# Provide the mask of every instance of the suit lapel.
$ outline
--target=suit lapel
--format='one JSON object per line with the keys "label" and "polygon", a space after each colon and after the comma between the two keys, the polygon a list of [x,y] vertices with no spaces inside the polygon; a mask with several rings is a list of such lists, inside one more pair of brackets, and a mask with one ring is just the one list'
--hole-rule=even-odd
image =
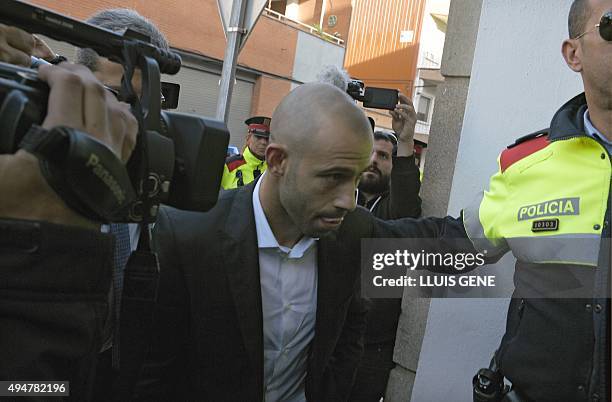
{"label": "suit lapel", "polygon": [[[315,329],[315,335],[311,352],[311,357],[317,359],[324,358],[327,352],[329,340],[334,338],[330,334],[334,332],[337,325],[337,320],[335,309],[337,300],[339,295],[338,288],[342,286],[338,281],[340,279],[338,273],[342,271],[341,267],[335,267],[335,253],[339,252],[338,248],[333,246],[332,242],[328,239],[321,239],[318,243],[318,274],[317,297],[317,305]],[[313,361],[319,369],[314,371],[319,373],[322,365],[325,361]]]}
{"label": "suit lapel", "polygon": [[221,234],[225,269],[228,277],[237,315],[245,346],[259,385],[259,390],[263,390],[263,336],[262,307],[257,239],[252,202],[252,196],[254,187],[253,183],[238,190],[228,215],[224,230]]}
{"label": "suit lapel", "polygon": [[357,246],[360,241],[347,243],[345,237],[340,233],[332,233],[318,240],[318,272],[317,307],[315,329],[315,335],[310,356],[310,375],[314,375],[313,381],[318,381],[326,366],[336,346],[337,336],[345,323],[345,317],[340,315],[341,304],[353,293],[353,283],[360,271],[358,257],[348,258],[361,249]]}

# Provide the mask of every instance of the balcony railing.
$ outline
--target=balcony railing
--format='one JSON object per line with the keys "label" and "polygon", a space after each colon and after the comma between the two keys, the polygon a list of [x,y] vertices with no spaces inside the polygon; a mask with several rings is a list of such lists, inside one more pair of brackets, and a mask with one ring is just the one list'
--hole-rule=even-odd
{"label": "balcony railing", "polygon": [[421,121],[417,121],[416,125],[415,130],[416,133],[425,134],[429,134],[430,130],[430,123]]}
{"label": "balcony railing", "polygon": [[417,68],[425,68],[429,69],[436,68],[440,68],[440,60],[433,54],[429,52],[423,52],[423,53],[419,55],[419,59],[418,63]]}
{"label": "balcony railing", "polygon": [[264,14],[271,18],[283,23],[294,27],[303,31],[308,32],[312,34],[320,37],[325,40],[340,46],[344,46],[344,40],[338,38],[312,26],[308,25],[296,20],[289,18],[284,15],[277,12],[269,8],[264,8]]}

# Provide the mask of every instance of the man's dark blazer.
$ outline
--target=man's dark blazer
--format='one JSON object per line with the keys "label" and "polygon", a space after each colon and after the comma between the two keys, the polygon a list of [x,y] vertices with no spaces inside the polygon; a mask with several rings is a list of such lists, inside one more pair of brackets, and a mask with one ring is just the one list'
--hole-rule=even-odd
{"label": "man's dark blazer", "polygon": [[[195,213],[163,208],[155,226],[155,242],[159,255],[161,271],[152,347],[136,391],[137,400],[192,400],[218,402],[227,401],[262,401],[264,396],[262,308],[256,231],[252,204],[253,184],[224,193],[214,208],[207,213]],[[359,236],[346,236],[352,231],[364,231],[345,224],[339,234],[318,240],[318,297],[314,338],[310,346],[306,383],[307,400],[317,402],[346,400],[363,350],[363,334],[365,330],[365,310],[363,300],[359,297],[360,269]]]}

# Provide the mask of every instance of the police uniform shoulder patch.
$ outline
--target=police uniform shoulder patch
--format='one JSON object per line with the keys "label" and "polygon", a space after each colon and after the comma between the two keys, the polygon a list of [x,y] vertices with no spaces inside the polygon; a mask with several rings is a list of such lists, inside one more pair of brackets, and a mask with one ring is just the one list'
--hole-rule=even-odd
{"label": "police uniform shoulder patch", "polygon": [[247,163],[243,156],[241,155],[234,155],[226,159],[226,164],[230,172]]}
{"label": "police uniform shoulder patch", "polygon": [[513,164],[530,155],[544,148],[549,145],[548,136],[548,128],[522,137],[516,140],[515,143],[507,147],[507,149],[503,151],[500,157],[500,161],[501,171],[503,172]]}

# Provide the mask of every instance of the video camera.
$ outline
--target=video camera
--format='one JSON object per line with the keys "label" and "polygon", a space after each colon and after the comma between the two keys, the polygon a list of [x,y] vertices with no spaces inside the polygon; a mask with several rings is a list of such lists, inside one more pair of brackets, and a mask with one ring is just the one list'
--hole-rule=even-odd
{"label": "video camera", "polygon": [[[165,203],[180,209],[206,211],[216,203],[230,134],[223,122],[189,114],[161,110],[161,96],[160,73],[176,74],[181,66],[181,59],[177,54],[157,48],[149,43],[147,37],[129,30],[122,35],[34,6],[14,0],[5,0],[0,11],[0,22],[17,27],[32,33],[40,34],[84,48],[94,49],[100,56],[121,64],[125,70],[118,98],[129,103],[139,124],[137,144],[127,165],[129,195],[107,220],[114,222],[154,223],[159,203]],[[23,138],[33,125],[42,123],[46,114],[49,89],[47,84],[38,79],[36,71],[0,62],[0,153],[13,153],[19,148]],[[139,98],[132,87],[131,80],[137,67],[142,73],[142,94]]]}
{"label": "video camera", "polygon": [[348,83],[347,92],[352,98],[363,103],[363,106],[367,108],[394,110],[398,102],[398,91],[394,89],[371,87],[366,88],[364,82],[359,80],[353,80]]}

